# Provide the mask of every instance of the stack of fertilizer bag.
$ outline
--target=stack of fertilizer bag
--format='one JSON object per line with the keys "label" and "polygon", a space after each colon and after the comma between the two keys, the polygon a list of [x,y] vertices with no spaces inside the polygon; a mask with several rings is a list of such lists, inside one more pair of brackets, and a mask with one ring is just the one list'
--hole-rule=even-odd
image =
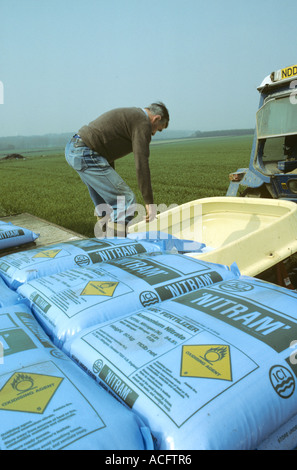
{"label": "stack of fertilizer bag", "polygon": [[[28,260],[28,270],[8,256],[0,259],[0,273],[5,282],[6,298],[10,298],[7,289],[14,295],[15,308],[28,308],[51,341],[52,360],[40,359],[34,350],[34,362],[26,364],[26,354],[17,355],[16,373],[22,372],[26,380],[4,369],[0,376],[0,437],[5,436],[4,425],[13,431],[31,424],[31,415],[25,420],[10,421],[10,409],[3,409],[8,415],[2,422],[1,407],[17,406],[21,399],[16,394],[1,400],[1,392],[6,393],[11,389],[29,396],[42,389],[50,395],[57,382],[38,382],[31,386],[37,375],[62,378],[46,365],[66,375],[82,394],[87,393],[82,384],[87,380],[85,375],[72,379],[56,361],[61,360],[70,367],[68,356],[72,359],[73,374],[80,374],[77,364],[92,377],[99,393],[98,383],[125,406],[121,407],[136,418],[142,433],[142,448],[150,446],[145,430],[150,429],[156,449],[165,450],[294,448],[297,444],[297,395],[296,386],[297,366],[292,343],[297,340],[297,293],[258,280],[241,276],[235,264],[229,267],[184,256],[186,249],[175,241],[172,248],[157,240],[103,239],[102,243],[150,244],[151,248],[135,254],[120,250],[116,256],[113,246],[83,252],[86,260],[66,268],[67,255],[61,264],[54,265],[55,247],[52,256],[45,257],[49,265],[47,274],[45,261],[35,270]],[[37,401],[40,414],[38,422],[44,427],[43,414],[50,405],[48,419],[56,421],[54,411],[62,409],[64,405],[56,406],[52,397],[45,407]],[[89,434],[76,447],[94,447]],[[117,420],[117,427],[124,436],[128,432]],[[13,324],[20,330],[17,318],[9,314]],[[104,423],[108,422],[100,408],[98,413]],[[68,398],[73,395],[66,390],[62,395]],[[43,442],[44,448],[50,447],[49,440]],[[92,392],[89,380],[85,387]],[[95,262],[91,253],[97,253]],[[47,431],[51,434],[51,422]]]}
{"label": "stack of fertilizer bag", "polygon": [[[36,321],[29,308],[21,303],[0,308],[0,450],[77,450],[81,449],[96,450],[150,450],[154,448],[150,430],[136,414],[124,407],[106,391],[100,387],[61,351],[55,348]],[[15,300],[12,295],[11,302]]]}
{"label": "stack of fertilizer bag", "polygon": [[28,229],[22,227],[16,226],[9,222],[5,222],[0,220],[0,251],[6,249],[33,242],[39,237],[39,235]]}

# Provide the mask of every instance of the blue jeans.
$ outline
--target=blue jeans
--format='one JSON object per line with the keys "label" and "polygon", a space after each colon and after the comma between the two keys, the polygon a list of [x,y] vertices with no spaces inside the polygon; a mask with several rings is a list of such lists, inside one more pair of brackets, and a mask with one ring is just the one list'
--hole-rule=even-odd
{"label": "blue jeans", "polygon": [[[127,224],[133,217],[131,214],[127,217],[127,211],[130,206],[136,202],[134,193],[124,181],[110,165],[105,158],[86,146],[77,146],[75,139],[71,139],[66,145],[65,156],[68,163],[78,174],[87,187],[91,198],[95,206],[97,215],[101,216],[105,214],[104,205],[109,207],[111,220],[115,222]],[[103,208],[104,214],[102,212]]]}

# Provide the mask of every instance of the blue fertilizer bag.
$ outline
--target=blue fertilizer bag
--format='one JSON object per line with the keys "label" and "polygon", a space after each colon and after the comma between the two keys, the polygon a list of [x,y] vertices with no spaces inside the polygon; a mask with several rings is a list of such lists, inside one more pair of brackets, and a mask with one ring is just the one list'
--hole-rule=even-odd
{"label": "blue fertilizer bag", "polygon": [[72,361],[59,350],[55,348],[36,322],[29,309],[24,305],[20,305],[0,309],[0,450],[138,450],[153,449],[152,439],[149,431],[140,418],[124,407],[107,392],[100,387]]}
{"label": "blue fertilizer bag", "polygon": [[121,258],[89,267],[64,271],[55,275],[40,278],[24,284],[18,288],[17,292],[25,298],[39,322],[58,347],[62,348],[64,341],[68,339],[84,328],[96,323],[114,318],[133,311],[143,306],[152,305],[163,301],[220,281],[224,279],[233,279],[238,277],[240,273],[235,265],[230,268],[226,266],[201,261],[182,255],[156,252],[151,254],[146,253],[135,257]]}
{"label": "blue fertilizer bag", "polygon": [[296,415],[288,421],[274,432],[257,447],[257,450],[275,450],[273,451],[282,450],[297,450],[297,415]]}
{"label": "blue fertilizer bag", "polygon": [[[293,432],[296,425],[292,419],[297,413],[297,366],[296,353],[292,356],[292,342],[297,343],[297,293],[253,278],[241,277],[207,286],[187,294],[86,329],[65,344],[65,348],[73,359],[79,362],[86,370],[93,371],[96,364],[101,364],[95,374],[96,381],[100,383],[145,421],[150,428],[159,450],[250,450],[267,446],[270,437],[286,423],[286,432]],[[131,392],[125,396],[118,384],[124,384]]]}
{"label": "blue fertilizer bag", "polygon": [[9,248],[33,242],[39,237],[39,235],[28,229],[14,225],[11,223],[5,223],[0,220],[0,251]]}
{"label": "blue fertilizer bag", "polygon": [[100,239],[93,238],[61,243],[38,248],[26,251],[15,253],[0,258],[0,275],[10,287],[15,290],[21,285],[28,281],[60,272],[71,268],[89,266],[101,262],[128,256],[135,256],[147,252],[161,251],[162,246],[161,242],[151,243],[141,240],[132,240],[121,238],[109,238]]}
{"label": "blue fertilizer bag", "polygon": [[5,306],[14,305],[21,302],[22,301],[21,296],[7,286],[4,281],[0,278],[0,308]]}
{"label": "blue fertilizer bag", "polygon": [[162,251],[172,251],[174,250],[181,254],[192,252],[190,253],[202,253],[204,248],[206,248],[206,244],[188,240],[180,239],[170,234],[158,231],[150,231],[148,232],[138,232],[126,235],[129,239],[142,240],[146,240],[152,244],[156,244],[161,246]]}

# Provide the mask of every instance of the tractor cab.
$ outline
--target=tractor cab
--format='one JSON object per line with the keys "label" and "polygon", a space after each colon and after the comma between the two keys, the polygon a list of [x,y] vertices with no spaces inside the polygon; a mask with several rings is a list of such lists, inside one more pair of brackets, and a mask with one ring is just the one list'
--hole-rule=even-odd
{"label": "tractor cab", "polygon": [[229,175],[230,183],[226,196],[266,197],[289,200],[297,202],[297,65],[276,71],[266,77],[258,88],[260,95],[259,107],[256,116],[256,126],[250,161],[249,168],[241,168]]}

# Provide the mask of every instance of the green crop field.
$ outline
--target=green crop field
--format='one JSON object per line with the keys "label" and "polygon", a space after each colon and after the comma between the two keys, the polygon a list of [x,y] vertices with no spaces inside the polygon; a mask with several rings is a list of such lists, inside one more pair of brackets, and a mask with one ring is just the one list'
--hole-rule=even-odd
{"label": "green crop field", "polygon": [[[25,160],[0,160],[0,217],[26,212],[90,237],[94,236],[94,226],[96,222],[93,205],[86,188],[76,173],[65,161],[63,149],[49,150],[42,150],[23,153]],[[253,136],[242,137],[221,137],[186,140],[176,140],[165,142],[152,142],[150,164],[156,204],[161,205],[181,204],[194,199],[217,196],[225,196],[229,183],[228,174],[240,167],[248,166]],[[138,204],[144,204],[137,185],[133,155],[132,154],[116,162],[116,170],[135,192]]]}

